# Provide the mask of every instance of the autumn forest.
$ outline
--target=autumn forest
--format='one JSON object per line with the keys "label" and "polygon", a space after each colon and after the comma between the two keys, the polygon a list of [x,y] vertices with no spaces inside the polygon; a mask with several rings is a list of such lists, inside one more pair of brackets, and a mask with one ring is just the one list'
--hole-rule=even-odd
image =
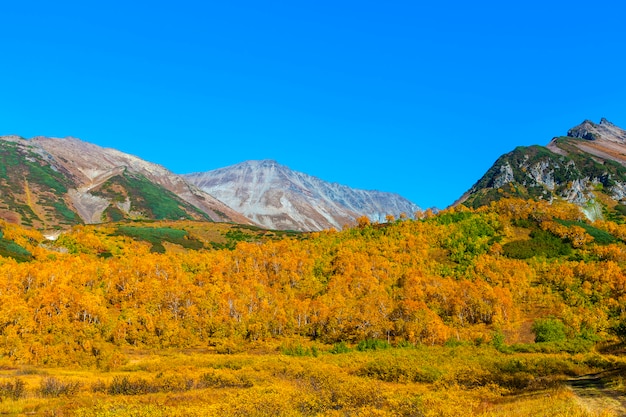
{"label": "autumn forest", "polygon": [[[133,222],[78,226],[50,241],[37,231],[0,223],[0,413],[12,414],[100,416],[205,415],[361,416],[552,415],[575,416],[612,415],[610,409],[589,410],[579,405],[567,382],[575,377],[626,368],[621,352],[626,333],[626,225],[616,221],[588,222],[577,206],[504,198],[478,210],[460,206],[439,212],[419,212],[414,219],[389,217],[385,223],[372,223],[365,217],[349,228],[311,233],[268,231],[249,226],[189,221]],[[619,373],[610,381],[615,391],[626,392]]]}

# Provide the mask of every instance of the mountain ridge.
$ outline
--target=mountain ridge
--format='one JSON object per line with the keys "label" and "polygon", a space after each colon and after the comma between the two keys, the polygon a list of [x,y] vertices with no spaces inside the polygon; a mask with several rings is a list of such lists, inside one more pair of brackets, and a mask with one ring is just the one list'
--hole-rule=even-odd
{"label": "mountain ridge", "polygon": [[[100,168],[110,169],[124,167],[137,172],[175,194],[188,203],[208,214],[212,221],[233,221],[241,223],[249,223],[249,220],[240,215],[218,200],[185,182],[181,176],[170,171],[161,165],[150,162],[133,155],[125,153],[113,148],[106,148],[71,137],[62,139],[40,137],[31,139],[35,141],[62,161],[66,160],[72,162],[92,181],[88,171]],[[50,146],[51,141],[63,141],[57,142],[68,146]],[[77,165],[82,159],[83,167]],[[75,153],[75,148],[79,149],[80,153]]]}
{"label": "mountain ridge", "polygon": [[420,207],[395,193],[355,189],[341,184],[328,182],[307,174],[292,170],[272,159],[244,161],[240,163],[210,171],[182,175],[187,180],[230,206],[252,220],[266,227],[278,229],[313,230],[320,230],[328,228],[340,228],[347,224],[353,224],[357,218],[364,215],[375,221],[383,221],[388,214],[398,216],[403,213],[411,217]]}
{"label": "mountain ridge", "polygon": [[[190,179],[202,177],[206,183],[206,173],[177,175],[162,166],[112,148],[103,147],[72,137],[59,138],[40,136],[27,139],[14,135],[0,136],[0,217],[12,222],[41,229],[57,229],[83,223],[87,224],[134,219],[188,219],[232,222],[285,230],[314,231],[354,224],[358,217],[367,216],[373,221],[386,221],[386,216],[405,214],[409,217],[421,208],[415,204],[394,193],[360,190],[336,183],[330,183],[304,173],[299,173],[279,164],[275,160],[245,161],[234,166],[246,167],[247,186],[238,188],[235,193],[246,198],[257,211],[246,211],[241,204],[234,204],[223,191],[217,192],[218,198]],[[208,172],[223,172],[228,167]]]}
{"label": "mountain ridge", "polygon": [[554,137],[546,146],[535,145],[517,147],[512,151],[499,157],[488,171],[454,204],[463,204],[475,207],[506,197],[516,197],[550,201],[563,200],[577,204],[590,219],[611,218],[622,218],[626,211],[626,132],[603,117],[599,124],[586,120],[567,131],[567,136]]}
{"label": "mountain ridge", "polygon": [[182,218],[217,221],[233,221],[245,224],[253,223],[214,198],[189,184],[180,177],[161,166],[111,148],[105,148],[74,138],[50,138],[41,136],[25,139],[15,135],[0,137],[0,189],[3,198],[0,202],[0,215],[10,221],[42,229],[64,227],[82,223],[92,223],[133,218]]}

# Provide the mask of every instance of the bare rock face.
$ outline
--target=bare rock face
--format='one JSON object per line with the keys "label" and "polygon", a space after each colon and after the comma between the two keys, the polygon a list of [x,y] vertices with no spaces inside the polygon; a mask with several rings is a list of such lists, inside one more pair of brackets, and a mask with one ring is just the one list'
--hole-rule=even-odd
{"label": "bare rock face", "polygon": [[75,189],[70,189],[68,192],[68,196],[77,212],[83,221],[87,224],[93,224],[100,223],[104,212],[109,207],[111,203],[108,199],[91,194],[89,192],[79,191]]}
{"label": "bare rock face", "polygon": [[[568,137],[583,139],[578,141],[571,141],[571,144],[583,152],[601,159],[614,161],[626,166],[626,131],[608,121],[603,117],[598,125],[597,124],[587,120],[568,131]],[[554,139],[547,147],[553,151],[557,147]]]}
{"label": "bare rock face", "polygon": [[375,221],[383,221],[388,214],[397,216],[402,213],[411,216],[421,208],[396,194],[374,191],[359,190],[335,183],[330,183],[309,175],[294,171],[272,160],[248,161],[233,166],[202,173],[189,174],[184,176],[187,180],[257,223],[270,229],[313,231],[331,228],[340,228],[347,224],[353,224],[356,218],[364,215]]}
{"label": "bare rock face", "polygon": [[594,122],[587,120],[583,121],[581,124],[569,130],[567,136],[576,138],[580,138],[592,141],[599,140],[619,143],[622,144],[626,144],[626,131],[613,124],[603,117],[598,125]]}
{"label": "bare rock face", "polygon": [[500,166],[500,174],[494,180],[494,185],[493,183],[494,188],[499,188],[509,183],[514,181],[514,174],[513,169],[509,163],[507,163]]}

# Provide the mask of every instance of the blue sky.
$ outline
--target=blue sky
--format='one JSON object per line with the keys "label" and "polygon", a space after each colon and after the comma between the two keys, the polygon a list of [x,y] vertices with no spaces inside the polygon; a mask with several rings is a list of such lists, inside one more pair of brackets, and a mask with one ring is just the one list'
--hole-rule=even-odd
{"label": "blue sky", "polygon": [[0,134],[65,137],[70,136],[137,155],[179,173],[207,171],[251,159],[273,159],[293,169],[353,187],[396,192],[424,207],[447,207],[473,185],[500,155],[522,145],[543,144],[587,118],[597,122],[603,117],[626,129],[626,8],[617,1],[431,2],[409,1],[219,1],[25,1],[2,1],[0,49]]}

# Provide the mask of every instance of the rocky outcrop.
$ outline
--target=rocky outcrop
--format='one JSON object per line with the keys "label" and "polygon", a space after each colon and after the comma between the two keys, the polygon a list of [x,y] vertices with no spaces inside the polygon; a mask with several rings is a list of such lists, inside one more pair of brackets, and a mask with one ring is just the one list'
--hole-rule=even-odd
{"label": "rocky outcrop", "polygon": [[613,124],[603,117],[598,124],[588,120],[583,121],[581,124],[571,129],[567,133],[567,137],[579,138],[594,141],[600,140],[605,141],[614,142],[622,144],[626,144],[626,131]]}
{"label": "rocky outcrop", "polygon": [[500,166],[500,175],[496,176],[493,182],[493,188],[499,188],[509,183],[514,181],[514,173],[512,167],[508,162]]}

